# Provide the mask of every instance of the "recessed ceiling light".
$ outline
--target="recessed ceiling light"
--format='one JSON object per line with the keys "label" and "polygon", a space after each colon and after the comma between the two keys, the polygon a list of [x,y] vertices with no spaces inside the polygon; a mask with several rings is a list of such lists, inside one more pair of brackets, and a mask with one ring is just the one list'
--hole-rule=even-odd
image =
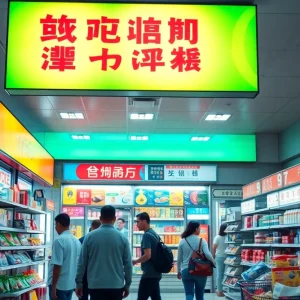
{"label": "recessed ceiling light", "polygon": [[130,119],[133,120],[152,120],[154,118],[154,114],[152,113],[131,113],[130,115]]}
{"label": "recessed ceiling light", "polygon": [[71,135],[72,139],[77,140],[90,140],[90,136],[88,135],[72,135],[72,137]]}
{"label": "recessed ceiling light", "polygon": [[84,119],[84,115],[83,113],[79,113],[75,112],[77,113],[60,113],[61,118],[64,119]]}
{"label": "recessed ceiling light", "polygon": [[197,136],[193,137],[192,136],[191,141],[196,142],[200,142],[198,141],[205,142],[206,142],[210,140],[210,137],[195,137]]}
{"label": "recessed ceiling light", "polygon": [[137,141],[145,141],[149,140],[149,137],[147,136],[130,136],[130,140]]}
{"label": "recessed ceiling light", "polygon": [[229,114],[210,114],[204,119],[207,121],[226,121],[232,116]]}

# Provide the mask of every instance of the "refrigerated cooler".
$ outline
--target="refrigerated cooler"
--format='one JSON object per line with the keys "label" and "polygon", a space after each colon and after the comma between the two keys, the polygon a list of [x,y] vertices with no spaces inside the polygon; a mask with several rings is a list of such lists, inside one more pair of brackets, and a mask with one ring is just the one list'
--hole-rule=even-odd
{"label": "refrigerated cooler", "polygon": [[[150,225],[156,232],[160,237],[163,242],[171,248],[175,259],[174,267],[169,274],[177,274],[177,263],[176,265],[178,250],[178,246],[181,239],[181,235],[184,230],[184,207],[138,207],[140,208],[135,208],[134,213],[135,216],[142,212],[146,212],[149,214],[151,222]],[[133,233],[133,257],[141,257],[141,242],[144,232],[139,230],[136,224],[134,224]],[[142,273],[140,264],[134,267],[134,274],[140,274]]]}

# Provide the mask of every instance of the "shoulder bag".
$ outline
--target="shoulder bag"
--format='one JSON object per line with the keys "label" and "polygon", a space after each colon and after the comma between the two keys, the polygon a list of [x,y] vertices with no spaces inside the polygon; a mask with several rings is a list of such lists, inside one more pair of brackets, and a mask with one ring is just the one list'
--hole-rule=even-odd
{"label": "shoulder bag", "polygon": [[200,238],[199,246],[197,251],[194,250],[191,246],[189,242],[185,239],[187,243],[192,250],[193,252],[189,262],[188,270],[191,275],[200,276],[212,276],[213,274],[213,265],[211,261],[207,259],[205,255],[202,250],[202,238]]}

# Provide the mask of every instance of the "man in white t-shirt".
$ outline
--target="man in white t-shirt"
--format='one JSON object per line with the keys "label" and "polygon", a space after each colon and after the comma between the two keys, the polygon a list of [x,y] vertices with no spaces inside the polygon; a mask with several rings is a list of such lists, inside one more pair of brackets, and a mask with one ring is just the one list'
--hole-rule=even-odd
{"label": "man in white t-shirt", "polygon": [[70,217],[64,213],[58,214],[55,219],[55,228],[59,236],[53,241],[52,256],[50,262],[48,278],[49,294],[51,300],[71,300],[73,292],[76,286],[75,279],[77,268],[78,259],[81,249],[81,244],[71,232],[69,229],[70,223]]}

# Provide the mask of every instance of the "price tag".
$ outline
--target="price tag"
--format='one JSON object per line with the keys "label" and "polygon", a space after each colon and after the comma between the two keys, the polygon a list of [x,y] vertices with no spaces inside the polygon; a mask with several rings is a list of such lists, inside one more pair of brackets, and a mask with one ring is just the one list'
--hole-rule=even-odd
{"label": "price tag", "polygon": [[255,199],[251,199],[253,200],[250,200],[242,202],[241,207],[241,212],[242,214],[254,212],[255,210]]}
{"label": "price tag", "polygon": [[279,206],[279,193],[277,192],[275,193],[274,193],[267,195],[267,206],[268,208],[277,207]]}

